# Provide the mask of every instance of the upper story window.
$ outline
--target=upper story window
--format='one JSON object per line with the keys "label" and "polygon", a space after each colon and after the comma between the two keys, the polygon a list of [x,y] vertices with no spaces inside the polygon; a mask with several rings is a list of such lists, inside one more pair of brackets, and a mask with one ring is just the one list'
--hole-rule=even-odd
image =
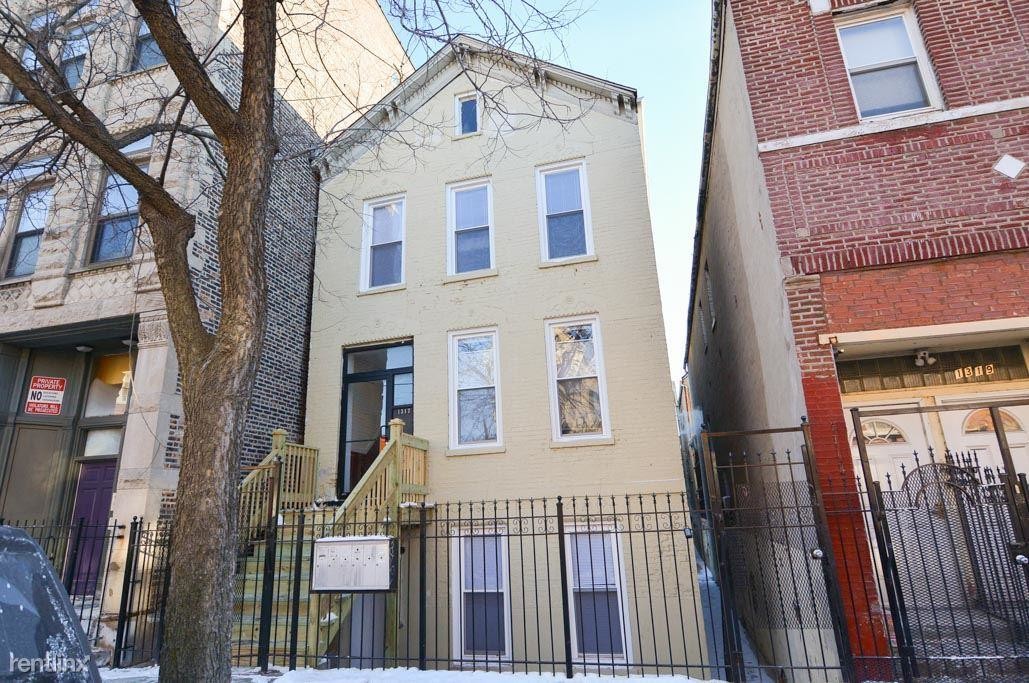
{"label": "upper story window", "polygon": [[606,384],[603,369],[599,322],[595,317],[587,317],[547,323],[548,353],[550,364],[551,396],[553,435],[556,441],[574,440],[585,437],[610,436],[610,426],[607,414]]}
{"label": "upper story window", "polygon": [[75,88],[81,83],[87,54],[89,50],[89,29],[85,27],[80,27],[71,31],[65,40],[62,50],[60,67],[66,81],[71,88]]}
{"label": "upper story window", "polygon": [[908,9],[899,12],[860,17],[838,24],[837,30],[854,97],[861,117],[870,118],[940,107],[941,100],[912,10]]}
{"label": "upper story window", "polygon": [[405,199],[401,196],[384,199],[366,203],[364,211],[364,224],[362,245],[362,260],[361,289],[365,290],[402,284],[404,280]]}
{"label": "upper story window", "polygon": [[131,70],[136,71],[147,69],[165,63],[165,58],[145,20],[140,19],[139,28],[135,45]]}
{"label": "upper story window", "polygon": [[488,181],[476,181],[476,182],[453,186],[448,191],[448,273],[452,275],[490,269],[493,267],[492,244],[492,198],[491,187]]}
{"label": "upper story window", "polygon": [[714,329],[716,325],[716,320],[714,300],[714,293],[712,277],[707,263],[704,264],[704,273],[705,289],[708,306],[708,310],[710,315],[710,325],[711,329]]}
{"label": "upper story window", "polygon": [[[53,12],[46,12],[36,16],[29,22],[28,31],[35,33],[45,31],[43,39],[36,42],[37,46],[41,45],[45,47],[49,34],[49,26],[56,16]],[[20,60],[22,67],[38,78],[41,67],[36,51],[31,45],[26,45],[21,54]],[[26,97],[16,88],[12,86],[10,98],[11,103],[21,103],[27,101]]]}
{"label": "upper story window", "polygon": [[112,172],[107,174],[97,225],[93,248],[90,261],[95,263],[125,259],[132,255],[139,221],[138,194],[136,188],[118,174]]}
{"label": "upper story window", "polygon": [[[166,60],[155,39],[146,21],[140,18],[138,31],[134,49],[131,71],[137,71],[164,64]],[[168,0],[173,13],[177,13],[178,0]]]}
{"label": "upper story window", "polygon": [[35,271],[40,245],[53,203],[53,188],[48,186],[29,190],[23,193],[12,243],[9,250],[9,256],[5,272],[5,277],[22,277],[30,275]]}
{"label": "upper story window", "polygon": [[[34,75],[38,75],[40,67],[35,50],[30,46],[26,46],[22,52],[20,60],[22,67]],[[23,103],[28,101],[25,95],[16,87],[12,86],[10,97],[11,103]]]}
{"label": "upper story window", "polygon": [[488,329],[460,333],[451,335],[450,380],[451,389],[450,412],[450,448],[500,444],[502,439],[501,421],[499,407],[499,367],[496,329]]}
{"label": "upper story window", "polygon": [[538,192],[540,208],[541,256],[544,261],[555,261],[593,254],[592,235],[585,168],[582,161],[541,168],[537,173]]}
{"label": "upper story window", "polygon": [[456,100],[457,126],[457,133],[460,135],[468,135],[479,131],[479,106],[477,93],[466,95],[458,96]]}
{"label": "upper story window", "polygon": [[[96,263],[126,259],[132,255],[139,224],[139,200],[136,188],[117,173],[109,172],[106,178],[99,212],[90,261]],[[148,159],[153,140],[152,136],[147,136],[121,147],[120,151],[127,156],[144,158]],[[148,169],[145,161],[139,166],[144,172]]]}

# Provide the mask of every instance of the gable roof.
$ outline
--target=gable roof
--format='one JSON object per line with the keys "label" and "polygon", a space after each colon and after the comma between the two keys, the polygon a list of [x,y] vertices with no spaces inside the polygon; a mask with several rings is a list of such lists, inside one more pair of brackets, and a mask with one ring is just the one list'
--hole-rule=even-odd
{"label": "gable roof", "polygon": [[395,115],[405,111],[400,105],[412,100],[424,87],[458,60],[462,54],[481,54],[502,58],[523,69],[538,70],[546,81],[559,83],[590,92],[597,96],[623,101],[627,107],[636,110],[638,97],[636,89],[502,48],[463,34],[458,34],[367,111],[327,144],[320,161],[324,164],[344,154],[346,150],[368,134],[389,128],[396,119]]}

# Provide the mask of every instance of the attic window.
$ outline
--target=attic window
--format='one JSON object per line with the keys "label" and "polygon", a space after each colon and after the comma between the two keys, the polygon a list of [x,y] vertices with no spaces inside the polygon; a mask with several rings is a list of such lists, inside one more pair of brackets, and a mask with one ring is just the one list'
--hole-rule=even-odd
{"label": "attic window", "polygon": [[471,94],[458,96],[456,109],[457,111],[457,133],[460,135],[467,135],[475,133],[479,131],[478,99],[477,94]]}

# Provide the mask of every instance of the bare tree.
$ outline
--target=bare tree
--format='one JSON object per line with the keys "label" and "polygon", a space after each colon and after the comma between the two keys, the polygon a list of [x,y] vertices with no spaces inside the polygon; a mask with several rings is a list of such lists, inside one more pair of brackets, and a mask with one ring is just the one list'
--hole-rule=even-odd
{"label": "bare tree", "polygon": [[[139,194],[140,238],[153,255],[180,370],[185,428],[183,436],[161,671],[162,680],[228,680],[236,545],[240,441],[261,348],[267,305],[264,232],[270,185],[280,146],[274,123],[276,92],[293,84],[275,82],[276,60],[292,56],[276,50],[297,35],[350,35],[331,8],[345,0],[327,0],[320,11],[316,3],[235,0],[235,4],[170,4],[168,0],[131,0],[143,24],[116,0],[98,11],[98,0],[77,0],[40,5],[0,0],[0,71],[9,83],[0,104],[22,104],[15,115],[0,114],[7,146],[0,173],[14,174],[32,159],[43,158],[47,173],[101,164]],[[534,42],[568,25],[581,11],[577,1],[544,9],[531,0],[383,0],[383,9],[415,49],[432,52],[462,31],[496,46],[500,56],[522,53],[526,82],[539,81]],[[184,140],[216,160],[223,184],[216,224],[221,310],[215,325],[206,324],[187,250],[197,228],[197,213],[164,184],[167,160]],[[115,54],[130,30],[144,31],[167,62],[174,77],[127,95],[133,106],[111,109],[94,95],[94,89],[116,78],[118,66],[99,56],[106,46]],[[190,15],[199,12],[235,15],[221,34],[203,43],[190,32]],[[151,135],[166,147],[165,163],[154,167],[142,167],[126,149]],[[230,63],[238,70],[238,84],[230,89],[215,73]],[[578,117],[542,107],[542,115],[556,120]],[[374,128],[380,120],[367,111],[358,124]],[[485,93],[501,115],[503,98]],[[91,67],[83,71],[80,56],[88,49]],[[79,18],[90,12],[88,39]]]}

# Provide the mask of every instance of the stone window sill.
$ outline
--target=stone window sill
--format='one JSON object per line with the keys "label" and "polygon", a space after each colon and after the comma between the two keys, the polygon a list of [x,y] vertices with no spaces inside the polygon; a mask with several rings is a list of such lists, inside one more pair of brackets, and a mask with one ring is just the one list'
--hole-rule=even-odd
{"label": "stone window sill", "polygon": [[553,449],[615,445],[615,440],[613,436],[598,436],[585,438],[565,440],[551,440],[549,447]]}
{"label": "stone window sill", "polygon": [[598,261],[598,257],[594,254],[585,254],[587,255],[577,256],[559,260],[543,261],[539,264],[539,268],[548,268],[592,262]]}

